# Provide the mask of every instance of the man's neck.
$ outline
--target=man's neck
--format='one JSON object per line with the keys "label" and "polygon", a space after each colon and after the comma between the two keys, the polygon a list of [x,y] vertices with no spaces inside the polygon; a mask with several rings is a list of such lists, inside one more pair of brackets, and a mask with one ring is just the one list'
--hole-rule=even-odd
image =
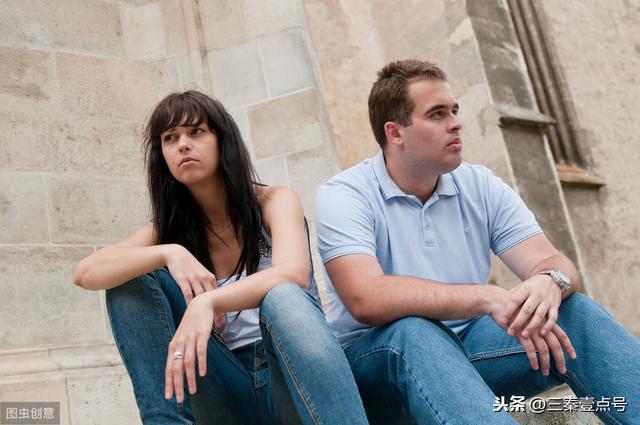
{"label": "man's neck", "polygon": [[395,184],[406,194],[415,196],[424,204],[432,195],[437,185],[439,174],[433,173],[429,173],[428,170],[423,169],[418,172],[411,167],[400,163],[400,161],[387,160],[385,159],[385,163],[388,174]]}

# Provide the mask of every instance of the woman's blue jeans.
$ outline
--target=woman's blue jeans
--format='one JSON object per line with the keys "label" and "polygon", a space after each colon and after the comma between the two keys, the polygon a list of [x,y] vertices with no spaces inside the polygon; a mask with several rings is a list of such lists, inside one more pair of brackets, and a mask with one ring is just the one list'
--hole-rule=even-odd
{"label": "woman's blue jeans", "polygon": [[185,386],[185,402],[180,404],[164,398],[165,373],[168,345],[186,309],[185,300],[177,284],[165,269],[159,269],[107,291],[107,306],[115,340],[132,382],[143,424],[221,424],[225,425],[272,424],[367,424],[367,419],[351,370],[339,344],[331,332],[317,303],[297,285],[290,283],[279,284],[266,295],[260,306],[260,327],[263,339],[232,352],[217,336],[212,335],[209,341],[207,355],[207,376],[197,379],[197,393],[189,396]]}
{"label": "woman's blue jeans", "polygon": [[611,406],[611,411],[596,413],[605,424],[640,425],[640,343],[619,324],[598,304],[579,292],[564,300],[560,307],[558,323],[568,335],[577,353],[577,360],[567,358],[567,374],[560,374],[552,363],[550,375],[546,377],[539,371],[532,370],[524,350],[516,339],[509,336],[487,316],[476,319],[458,336],[440,323],[410,316],[386,326],[372,329],[361,336],[345,350],[361,393],[370,422],[374,424],[517,424],[506,412],[494,412],[495,395],[506,396],[507,403],[512,395],[529,397],[566,382],[578,397],[589,396],[599,400],[603,397],[625,397],[628,404],[625,412],[619,412]]}

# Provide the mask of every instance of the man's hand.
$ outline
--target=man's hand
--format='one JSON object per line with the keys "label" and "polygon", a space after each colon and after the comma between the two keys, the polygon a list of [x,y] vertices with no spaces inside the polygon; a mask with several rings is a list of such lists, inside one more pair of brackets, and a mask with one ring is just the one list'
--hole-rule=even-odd
{"label": "man's hand", "polygon": [[558,315],[558,309],[562,300],[562,291],[548,275],[534,275],[510,290],[511,299],[504,313],[496,320],[499,325],[507,330],[508,335],[529,338],[535,331],[539,331],[540,336],[546,336],[556,323]]}
{"label": "man's hand", "polygon": [[[576,353],[566,333],[556,324],[554,319],[553,323],[543,336],[538,326],[526,336],[519,332],[511,336],[517,338],[525,350],[530,363],[534,370],[540,369],[545,376],[549,375],[550,365],[550,351],[554,359],[558,371],[564,374],[566,370],[566,363],[562,352],[566,352],[572,359],[576,359]],[[507,316],[508,309],[514,304],[514,293],[523,285],[521,284],[510,291],[496,286],[487,286],[486,289],[490,290],[489,316],[500,326],[508,332],[509,326],[508,321],[502,319]],[[561,292],[559,288],[552,282],[555,287]],[[557,317],[557,306],[556,308],[556,319]]]}
{"label": "man's hand", "polygon": [[[563,352],[567,353],[571,359],[576,359],[577,355],[566,333],[555,323],[550,330],[544,336],[540,334],[538,330],[532,332],[531,337],[517,337],[521,344],[525,349],[528,358],[531,365],[534,370],[540,369],[544,376],[548,376],[550,369],[550,351],[553,356],[556,368],[561,374],[566,373],[566,363]],[[536,356],[536,351],[539,356],[539,362]]]}

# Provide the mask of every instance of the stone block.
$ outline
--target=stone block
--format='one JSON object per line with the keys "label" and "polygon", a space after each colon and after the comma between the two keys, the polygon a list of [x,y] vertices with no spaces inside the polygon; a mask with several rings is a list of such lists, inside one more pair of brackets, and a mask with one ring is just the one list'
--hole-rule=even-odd
{"label": "stone block", "polygon": [[62,110],[74,116],[118,118],[142,123],[152,107],[152,83],[149,79],[150,75],[147,65],[140,63],[118,59],[93,57],[59,52],[55,54],[61,97]]}
{"label": "stone block", "polygon": [[246,36],[245,25],[242,17],[241,2],[233,0],[198,0],[198,9],[205,48],[208,50],[220,49],[240,44],[246,42]]}
{"label": "stone block", "polygon": [[292,152],[301,149],[308,149],[326,143],[327,137],[325,133],[325,123],[321,101],[317,90],[313,89],[299,92],[277,99],[257,105],[251,106],[248,111],[253,144],[256,158],[260,159]]}
{"label": "stone block", "polygon": [[60,402],[60,420],[59,424],[64,425],[70,424],[69,412],[66,393],[64,376],[60,373],[55,374],[37,375],[30,375],[19,377],[0,378],[0,400],[14,402]]}
{"label": "stone block", "polygon": [[132,424],[141,424],[130,379],[123,367],[93,369],[87,372],[79,370],[67,374],[67,389],[69,401],[71,423],[75,424],[94,425]]}
{"label": "stone block", "polygon": [[48,171],[53,169],[55,165],[53,159],[57,151],[57,146],[50,137],[53,121],[45,114],[40,114],[36,118],[33,113],[21,112],[0,111],[0,151],[0,170],[7,171]]}
{"label": "stone block", "polygon": [[208,59],[213,90],[213,94],[222,101],[226,108],[235,108],[262,101],[268,97],[267,89],[262,70],[262,66],[257,46],[253,44],[244,44],[228,48],[209,52]]}
{"label": "stone block", "polygon": [[51,178],[49,185],[49,214],[52,243],[93,244],[110,244],[126,238],[148,221],[149,206],[145,183],[141,180],[109,178],[100,179],[65,177]]}
{"label": "stone block", "polygon": [[46,195],[45,178],[41,174],[18,172],[0,172],[0,223],[0,243],[49,243],[46,207]]}
{"label": "stone block", "polygon": [[54,346],[103,341],[107,339],[104,322],[104,315],[98,292],[85,291],[73,285],[72,276],[76,263],[94,251],[91,247],[24,246],[18,247],[2,246],[0,250],[0,273],[3,277],[3,283],[0,287],[0,298],[9,308],[0,309],[0,343],[4,349],[19,348],[31,346]]}
{"label": "stone block", "polygon": [[50,136],[52,143],[57,149],[50,157],[53,163],[48,166],[58,172],[88,175],[95,175],[109,177],[120,177],[143,178],[142,131],[143,123],[136,123],[115,119],[93,118],[84,122],[76,120],[70,116],[59,120],[52,126]]}
{"label": "stone block", "polygon": [[36,48],[52,48],[70,51],[77,51],[114,56],[121,56],[124,52],[121,38],[122,34],[119,6],[96,0],[67,0],[63,2],[45,1],[31,1],[26,3],[18,0],[5,0],[2,5],[4,10],[0,17],[0,43],[5,45],[22,46],[28,46]]}
{"label": "stone block", "polygon": [[313,66],[302,32],[290,31],[275,34],[261,40],[259,46],[264,64],[264,70],[270,95],[274,97],[316,85],[315,80]]}
{"label": "stone block", "polygon": [[[21,111],[33,113],[38,112],[48,107],[53,107],[57,92],[56,87],[54,62],[51,54],[46,52],[16,48],[4,47],[0,46],[0,86],[0,110]],[[0,23],[0,28],[4,28]]]}
{"label": "stone block", "polygon": [[94,174],[109,176],[120,176],[141,177],[143,166],[141,135],[143,124],[115,119],[94,118],[85,121],[64,115],[39,115],[35,120],[32,114],[17,112],[0,112],[0,143],[3,148],[0,152],[0,169],[7,171],[51,171],[71,173]]}
{"label": "stone block", "polygon": [[160,9],[162,25],[164,32],[164,42],[167,55],[173,55],[187,51],[188,47],[187,37],[185,29],[186,22],[182,7],[183,0],[155,0]]}
{"label": "stone block", "polygon": [[254,161],[254,166],[258,174],[260,182],[268,185],[289,186],[290,184],[287,171],[286,161],[284,156],[278,156],[265,159]]}
{"label": "stone block", "polygon": [[[160,58],[166,55],[165,34],[163,30],[161,10],[159,4],[149,4],[144,6],[123,8],[122,15],[123,39],[128,57],[132,59],[143,61]],[[180,27],[174,29],[175,32],[180,32]]]}
{"label": "stone block", "polygon": [[338,162],[331,147],[327,145],[313,149],[289,154],[286,158],[291,186],[297,191],[301,198],[307,219],[311,222],[315,222],[315,213],[314,208],[316,191],[318,187],[339,172]]}
{"label": "stone block", "polygon": [[240,131],[243,140],[247,147],[252,158],[254,157],[253,147],[251,141],[251,134],[248,116],[246,108],[240,108],[236,109],[228,110],[230,114],[234,120]]}
{"label": "stone block", "polygon": [[148,112],[144,119],[146,121],[157,103],[169,94],[178,91],[182,91],[179,72],[178,58],[172,57],[152,62],[149,62],[145,65],[147,74],[147,80],[149,81],[151,89],[151,101],[148,106]]}
{"label": "stone block", "polygon": [[306,23],[303,0],[273,0],[266,2],[259,0],[244,0],[242,9],[248,37],[255,38],[287,29],[296,27],[301,28],[306,27]]}

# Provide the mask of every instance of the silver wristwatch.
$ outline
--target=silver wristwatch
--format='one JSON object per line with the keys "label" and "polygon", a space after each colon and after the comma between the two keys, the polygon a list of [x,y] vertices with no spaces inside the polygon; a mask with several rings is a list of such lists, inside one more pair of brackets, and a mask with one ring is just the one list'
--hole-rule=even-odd
{"label": "silver wristwatch", "polygon": [[562,294],[571,288],[571,282],[568,276],[561,271],[557,269],[547,270],[536,273],[538,275],[546,275],[550,276],[554,283],[561,288]]}

